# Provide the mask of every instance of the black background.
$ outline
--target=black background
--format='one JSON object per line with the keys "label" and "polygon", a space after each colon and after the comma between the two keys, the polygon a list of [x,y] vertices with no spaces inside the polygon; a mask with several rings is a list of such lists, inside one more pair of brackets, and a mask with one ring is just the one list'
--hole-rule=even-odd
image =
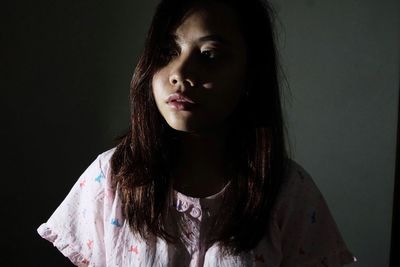
{"label": "black background", "polygon": [[120,1],[116,3],[108,1],[81,0],[77,1],[15,1],[2,8],[1,39],[1,138],[2,142],[1,177],[2,229],[1,246],[2,256],[0,260],[0,266],[72,266],[52,244],[40,238],[36,231],[40,224],[46,221],[65,196],[80,175],[98,154],[114,146],[114,138],[123,132],[128,125],[129,113],[128,104],[129,84],[150,20],[145,14],[152,14],[151,3],[133,3],[136,1]]}

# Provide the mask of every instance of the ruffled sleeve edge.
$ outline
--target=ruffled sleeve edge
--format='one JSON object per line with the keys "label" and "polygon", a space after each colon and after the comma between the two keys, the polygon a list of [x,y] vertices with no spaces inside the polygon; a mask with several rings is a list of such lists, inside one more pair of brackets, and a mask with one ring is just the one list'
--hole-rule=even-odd
{"label": "ruffled sleeve edge", "polygon": [[335,253],[332,253],[321,259],[311,263],[306,265],[307,267],[316,266],[332,266],[336,267],[342,266],[356,262],[357,262],[357,258],[346,248],[342,248]]}
{"label": "ruffled sleeve edge", "polygon": [[47,240],[53,244],[57,249],[75,265],[81,267],[85,267],[89,265],[89,262],[87,258],[79,252],[78,247],[74,244],[65,240],[58,235],[57,232],[52,229],[47,223],[43,223],[37,230],[38,234],[43,238]]}
{"label": "ruffled sleeve edge", "polygon": [[283,266],[290,266],[313,267],[320,267],[324,266],[335,267],[341,267],[345,265],[357,262],[357,258],[346,248],[341,248],[343,249],[338,250],[334,253],[330,253],[323,256],[314,256],[308,260],[294,259],[295,261],[286,262]]}

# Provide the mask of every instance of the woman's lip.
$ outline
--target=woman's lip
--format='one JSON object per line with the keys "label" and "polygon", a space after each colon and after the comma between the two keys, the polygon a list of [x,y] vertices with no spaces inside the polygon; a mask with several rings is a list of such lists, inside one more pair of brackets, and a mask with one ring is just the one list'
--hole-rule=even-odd
{"label": "woman's lip", "polygon": [[174,109],[179,110],[192,110],[194,108],[195,104],[185,101],[170,101],[169,103],[168,101],[168,106],[169,106]]}
{"label": "woman's lip", "polygon": [[195,102],[191,99],[190,98],[179,93],[173,93],[168,97],[167,102],[168,104],[172,102],[179,102],[181,103],[186,102],[191,104],[195,104]]}

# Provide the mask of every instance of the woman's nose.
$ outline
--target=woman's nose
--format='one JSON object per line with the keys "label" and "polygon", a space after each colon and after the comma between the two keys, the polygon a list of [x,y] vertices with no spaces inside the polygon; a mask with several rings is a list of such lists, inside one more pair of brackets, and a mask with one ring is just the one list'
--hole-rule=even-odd
{"label": "woman's nose", "polygon": [[196,65],[195,60],[192,55],[184,56],[180,55],[179,57],[175,59],[174,65],[173,63],[173,68],[170,74],[169,81],[174,87],[176,86],[180,86],[185,88],[188,87],[194,87],[196,84],[196,80],[195,76],[196,70]]}

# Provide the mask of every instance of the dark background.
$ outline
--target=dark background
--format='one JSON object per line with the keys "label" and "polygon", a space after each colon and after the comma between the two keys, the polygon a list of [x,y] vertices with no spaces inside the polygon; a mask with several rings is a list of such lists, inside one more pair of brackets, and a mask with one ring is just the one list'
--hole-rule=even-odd
{"label": "dark background", "polygon": [[40,238],[36,230],[41,223],[45,222],[64,198],[78,177],[98,154],[114,146],[113,139],[123,132],[128,125],[129,112],[128,107],[129,84],[137,58],[150,18],[143,15],[142,9],[150,9],[151,2],[139,3],[135,1],[118,1],[118,4],[108,1],[81,0],[77,1],[15,1],[2,8],[1,43],[1,123],[2,157],[1,201],[2,205],[1,266],[72,266],[49,242]]}

